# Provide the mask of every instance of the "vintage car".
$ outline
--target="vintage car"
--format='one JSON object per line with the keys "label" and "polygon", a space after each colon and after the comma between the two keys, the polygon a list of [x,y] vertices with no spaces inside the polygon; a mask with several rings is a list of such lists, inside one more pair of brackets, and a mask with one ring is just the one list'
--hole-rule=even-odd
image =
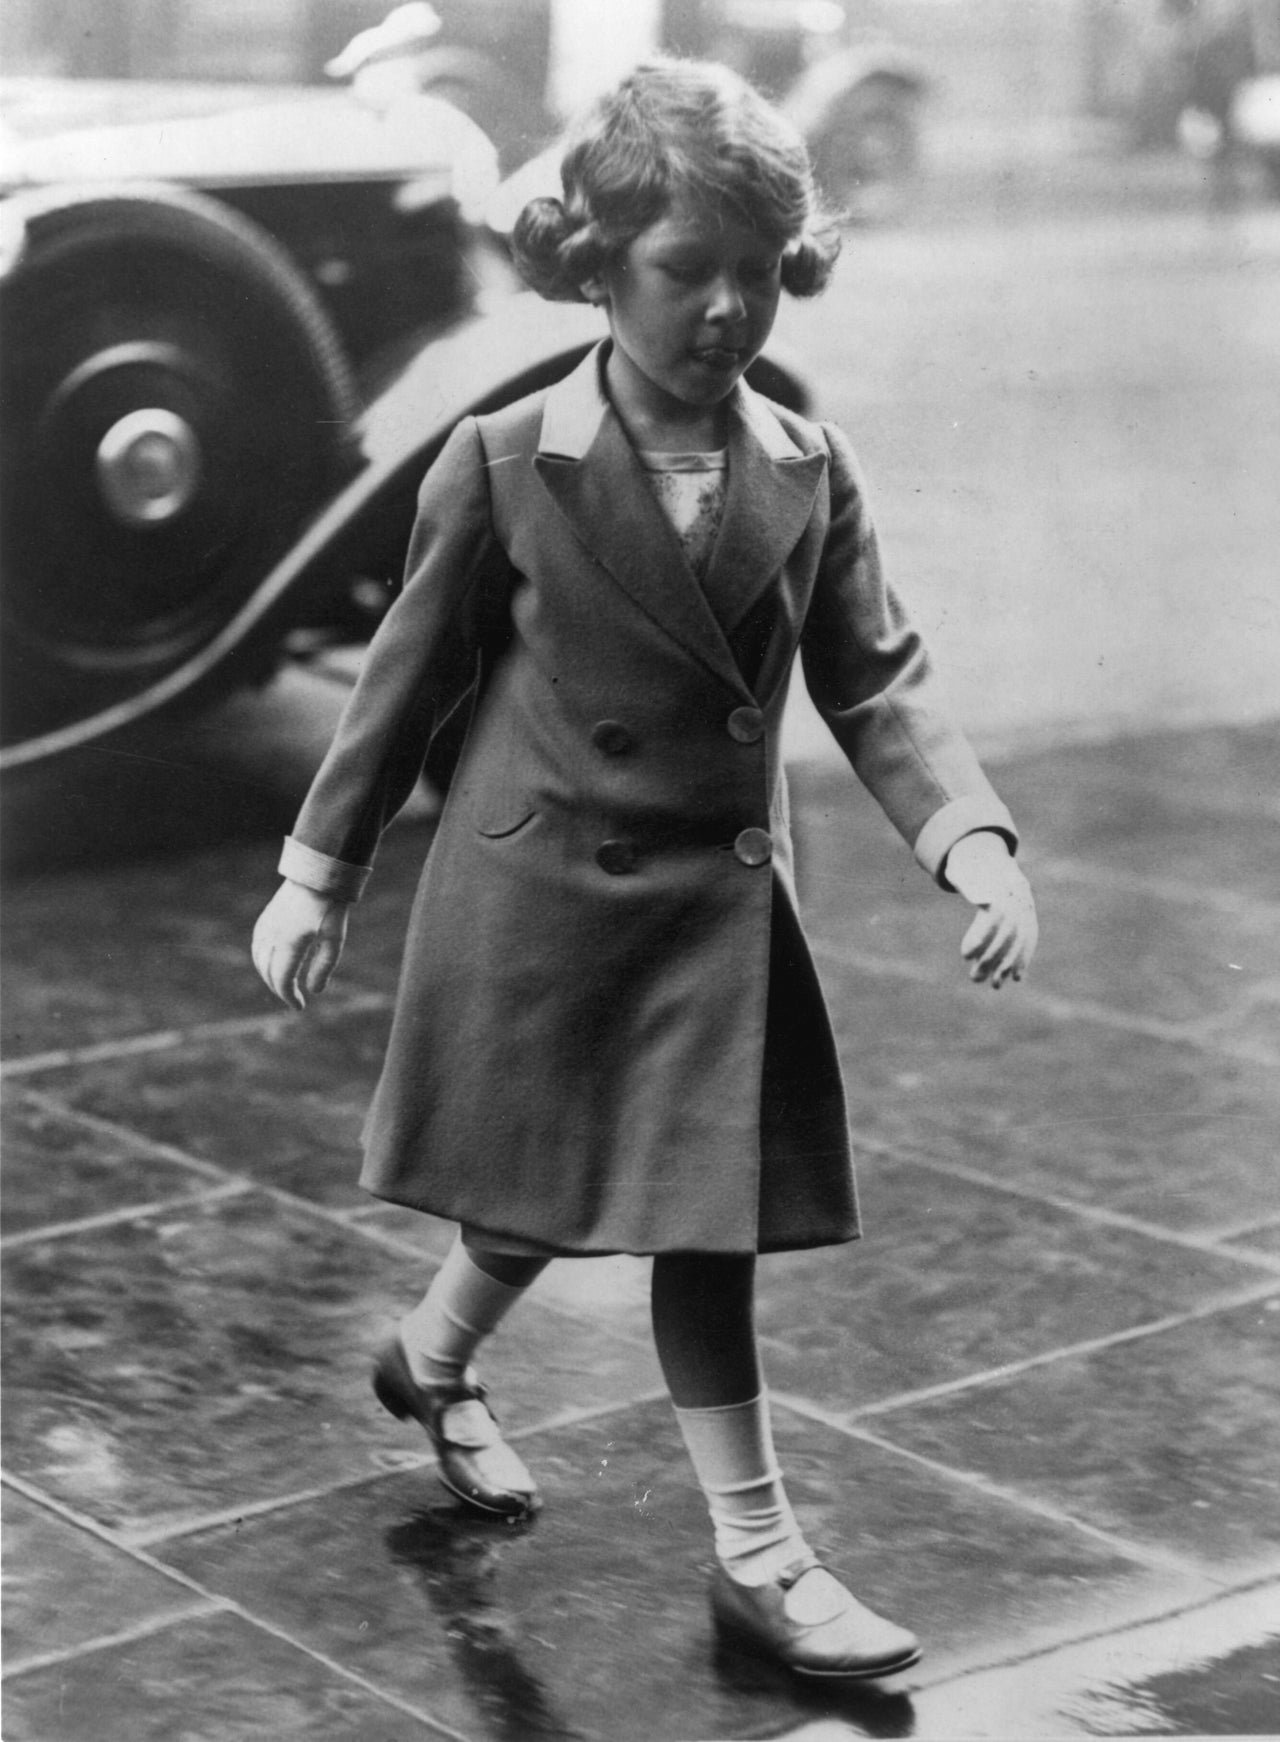
{"label": "vintage car", "polygon": [[[596,311],[519,294],[476,220],[496,181],[495,150],[461,112],[410,87],[378,86],[377,101],[343,90],[30,79],[0,81],[4,153],[0,176],[0,573],[2,577],[5,767],[28,764],[127,725],[141,716],[266,674],[299,639],[367,637],[393,592],[421,475],[460,416],[504,403],[567,372],[601,330]],[[801,406],[805,387],[789,365],[763,358],[755,378],[778,398]]]}

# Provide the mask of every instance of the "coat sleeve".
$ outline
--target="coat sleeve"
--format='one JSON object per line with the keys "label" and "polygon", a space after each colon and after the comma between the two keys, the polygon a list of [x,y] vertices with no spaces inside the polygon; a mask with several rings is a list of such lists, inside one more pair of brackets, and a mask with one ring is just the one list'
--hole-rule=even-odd
{"label": "coat sleeve", "polygon": [[961,836],[984,827],[1002,832],[1014,850],[1018,838],[1011,816],[984,775],[966,738],[948,713],[926,648],[885,576],[858,466],[846,438],[835,425],[822,425],[830,455],[830,524],[801,641],[804,678],[815,705],[850,763],[929,873],[943,883],[946,855]]}
{"label": "coat sleeve", "polygon": [[355,900],[363,887],[382,831],[409,796],[421,772],[431,739],[475,681],[480,651],[502,621],[508,598],[511,566],[492,528],[485,456],[475,419],[467,419],[455,430],[424,479],[407,557],[404,588],[375,633],[329,750],[313,782],[281,861],[281,872],[324,892]]}

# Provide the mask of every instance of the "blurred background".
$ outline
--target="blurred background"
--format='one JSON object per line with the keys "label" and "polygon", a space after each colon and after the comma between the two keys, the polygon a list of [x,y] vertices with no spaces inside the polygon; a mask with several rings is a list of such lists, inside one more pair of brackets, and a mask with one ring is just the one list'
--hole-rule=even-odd
{"label": "blurred background", "polygon": [[[770,391],[834,416],[852,432],[877,489],[897,574],[938,644],[975,732],[1092,732],[1265,714],[1277,705],[1275,271],[1280,153],[1280,9],[1273,0],[535,0],[442,0],[387,9],[375,0],[10,0],[0,40],[4,480],[5,761],[24,770],[22,842],[37,829],[27,772],[98,743],[160,715],[166,744],[208,706],[318,670],[341,684],[394,590],[416,480],[456,417],[562,373],[595,333],[577,311],[528,306],[505,263],[504,234],[527,195],[555,184],[555,140],[567,116],[651,47],[713,55],[736,65],[788,109],[809,138],[825,194],[846,216],[846,262],[830,296],[785,315]],[[823,753],[799,704],[795,753]]]}

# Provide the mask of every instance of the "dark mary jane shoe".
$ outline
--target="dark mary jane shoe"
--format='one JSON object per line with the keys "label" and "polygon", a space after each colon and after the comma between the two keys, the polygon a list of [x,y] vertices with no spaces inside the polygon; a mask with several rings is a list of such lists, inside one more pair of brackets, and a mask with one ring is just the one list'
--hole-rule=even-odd
{"label": "dark mary jane shoe", "polygon": [[484,1514],[513,1520],[525,1518],[541,1505],[534,1480],[515,1451],[504,1442],[486,1402],[486,1392],[469,1369],[464,1381],[452,1386],[422,1386],[413,1378],[401,1340],[397,1337],[387,1342],[374,1358],[373,1387],[379,1403],[399,1419],[415,1418],[425,1430],[437,1460],[437,1476],[444,1487],[472,1508]]}
{"label": "dark mary jane shoe", "polygon": [[[921,1645],[912,1633],[883,1618],[859,1602],[812,1557],[798,1561],[775,1580],[755,1588],[739,1584],[721,1567],[716,1567],[711,1586],[711,1606],[717,1626],[732,1644],[768,1654],[797,1674],[830,1680],[865,1680],[893,1675],[912,1666],[921,1658]],[[803,1594],[796,1592],[802,1581],[810,1581],[816,1573],[822,1584],[810,1584]]]}

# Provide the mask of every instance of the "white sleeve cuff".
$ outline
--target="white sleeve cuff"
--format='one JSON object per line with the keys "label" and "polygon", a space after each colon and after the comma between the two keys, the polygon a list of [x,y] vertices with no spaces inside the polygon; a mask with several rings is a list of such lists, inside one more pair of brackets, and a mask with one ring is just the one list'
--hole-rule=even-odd
{"label": "white sleeve cuff", "polygon": [[1018,846],[1018,834],[1009,811],[999,800],[990,795],[961,797],[945,803],[929,818],[914,843],[914,855],[923,868],[945,888],[951,888],[942,873],[947,855],[958,840],[976,830],[991,829],[1007,838],[1011,854]]}
{"label": "white sleeve cuff", "polygon": [[329,856],[307,846],[291,836],[286,836],[278,867],[281,876],[305,886],[321,895],[352,903],[359,901],[373,867],[357,865]]}

